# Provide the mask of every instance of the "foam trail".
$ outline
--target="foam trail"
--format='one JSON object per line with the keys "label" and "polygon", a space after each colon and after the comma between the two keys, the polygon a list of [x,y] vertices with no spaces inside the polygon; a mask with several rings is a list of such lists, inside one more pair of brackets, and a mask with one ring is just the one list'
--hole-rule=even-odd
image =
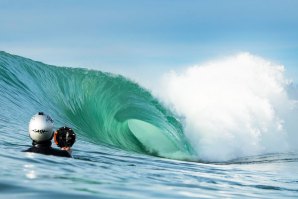
{"label": "foam trail", "polygon": [[291,83],[284,77],[284,67],[279,65],[274,64],[266,60],[248,53],[242,53],[235,56],[197,66],[190,67],[181,73],[173,72],[165,75],[162,82],[162,92],[159,94],[166,103],[170,104],[177,113],[185,118],[185,133],[201,159],[213,161],[223,161],[244,156],[275,152],[285,152],[291,150],[297,150],[296,144],[297,138],[297,100],[290,98],[287,92],[287,88]]}

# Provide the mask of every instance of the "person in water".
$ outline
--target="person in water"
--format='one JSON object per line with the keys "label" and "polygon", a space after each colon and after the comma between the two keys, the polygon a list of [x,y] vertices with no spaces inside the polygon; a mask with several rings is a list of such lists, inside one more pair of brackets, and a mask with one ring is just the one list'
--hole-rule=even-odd
{"label": "person in water", "polygon": [[54,135],[53,128],[53,121],[51,117],[43,113],[44,112],[39,112],[39,113],[33,116],[30,121],[29,126],[29,135],[32,140],[32,147],[31,147],[26,150],[23,151],[25,152],[29,152],[38,153],[46,155],[51,155],[65,157],[72,157],[70,148],[67,150],[63,150],[55,149],[51,147],[52,142],[51,141]]}

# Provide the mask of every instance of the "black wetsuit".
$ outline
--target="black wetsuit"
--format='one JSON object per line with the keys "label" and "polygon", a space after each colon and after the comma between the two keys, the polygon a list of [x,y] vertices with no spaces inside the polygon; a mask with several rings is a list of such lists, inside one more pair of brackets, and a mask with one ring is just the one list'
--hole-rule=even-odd
{"label": "black wetsuit", "polygon": [[29,152],[38,153],[46,155],[51,155],[65,157],[73,157],[66,151],[52,148],[51,145],[52,144],[50,140],[49,141],[41,142],[38,143],[34,141],[32,143],[33,146],[22,152]]}

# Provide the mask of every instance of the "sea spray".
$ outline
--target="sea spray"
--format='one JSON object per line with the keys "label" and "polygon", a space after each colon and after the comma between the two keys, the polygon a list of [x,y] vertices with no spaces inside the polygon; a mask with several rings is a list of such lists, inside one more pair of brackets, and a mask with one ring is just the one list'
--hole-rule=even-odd
{"label": "sea spray", "polygon": [[180,73],[172,71],[164,76],[161,89],[157,92],[164,101],[173,108],[173,110],[184,118],[184,127],[185,133],[198,154],[199,158],[208,161],[222,161],[245,156],[277,152],[285,152],[291,150],[296,150],[297,134],[297,99],[290,98],[287,92],[290,81],[285,78],[284,71],[284,67],[248,53],[242,53],[235,56],[191,67]]}

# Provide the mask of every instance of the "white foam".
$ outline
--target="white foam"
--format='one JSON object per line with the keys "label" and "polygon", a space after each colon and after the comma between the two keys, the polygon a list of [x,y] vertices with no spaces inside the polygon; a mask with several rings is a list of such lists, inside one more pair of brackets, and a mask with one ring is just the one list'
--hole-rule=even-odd
{"label": "white foam", "polygon": [[179,114],[185,118],[185,133],[201,159],[216,161],[221,161],[244,156],[275,152],[283,152],[291,150],[296,147],[298,123],[297,106],[297,101],[289,98],[286,89],[290,82],[284,77],[284,67],[270,62],[266,60],[248,53],[242,53],[235,56],[191,67],[180,73],[173,71],[165,75],[162,82],[162,86],[159,91],[159,96]]}

